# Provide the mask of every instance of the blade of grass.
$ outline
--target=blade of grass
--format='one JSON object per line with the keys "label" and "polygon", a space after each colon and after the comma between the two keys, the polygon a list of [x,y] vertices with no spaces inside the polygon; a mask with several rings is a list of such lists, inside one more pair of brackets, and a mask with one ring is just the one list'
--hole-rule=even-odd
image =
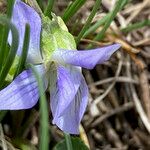
{"label": "blade of grass", "polygon": [[8,7],[7,10],[7,17],[10,18],[12,17],[13,8],[15,0],[7,0]]}
{"label": "blade of grass", "polygon": [[[2,32],[3,32],[2,41],[0,49],[0,62],[1,66],[0,64],[0,70],[1,70],[6,57],[8,53],[7,49],[6,51],[7,47],[7,41],[9,30],[8,26],[5,26]],[[13,9],[14,1],[15,0],[7,0],[7,5],[8,3],[7,10],[7,16],[10,20],[11,18]]]}
{"label": "blade of grass", "polygon": [[[96,31],[101,25],[105,24],[105,22],[109,19],[112,14],[112,12],[108,12],[110,13],[106,14],[106,16],[105,16],[100,20],[98,21],[87,30],[83,36],[84,37],[88,36],[89,34]],[[123,7],[124,9],[124,7],[128,2],[128,0],[123,0],[122,5],[121,3],[120,11]]]}
{"label": "blade of grass", "polygon": [[78,45],[78,44],[86,31],[90,25],[97,11],[100,6],[101,2],[101,0],[96,0],[96,1],[92,10],[84,26],[80,32],[76,40],[76,44]]}
{"label": "blade of grass", "polygon": [[64,135],[66,143],[67,150],[73,150],[71,139],[70,134],[64,133]]}
{"label": "blade of grass", "polygon": [[70,4],[66,9],[64,12],[64,14],[62,18],[63,18],[64,22],[66,22],[80,9],[86,1],[87,0],[76,0]]}
{"label": "blade of grass", "polygon": [[51,14],[54,3],[54,0],[48,0],[48,5],[45,11],[44,12],[45,16],[51,17],[49,18],[51,19],[52,18]]}
{"label": "blade of grass", "polygon": [[39,149],[42,150],[49,150],[49,128],[48,113],[48,109],[47,107],[48,105],[46,101],[46,97],[44,93],[44,89],[42,80],[39,75],[34,66],[35,65],[30,64],[29,65],[31,68],[38,82],[39,89],[40,99],[40,140]]}
{"label": "blade of grass", "polygon": [[18,136],[22,137],[20,136],[24,137],[23,138],[27,136],[29,127],[33,125],[37,119],[38,117],[39,119],[38,111],[34,109],[32,109],[30,113],[30,114],[25,122],[19,127],[19,131]]}
{"label": "blade of grass", "polygon": [[72,26],[72,27],[70,32],[73,36],[76,31],[77,26],[79,26],[80,22],[80,20],[78,19],[76,19]]}
{"label": "blade of grass", "polygon": [[97,29],[106,22],[109,17],[110,17],[111,13],[108,13],[107,15],[102,18],[102,19],[98,21],[92,26],[84,33],[83,37],[86,37],[93,32],[97,30],[95,29]]}
{"label": "blade of grass", "polygon": [[2,37],[2,41],[0,49],[0,62],[1,66],[0,64],[0,69],[1,71],[5,58],[5,57],[7,54],[6,48],[7,46],[7,41],[9,29],[8,26],[5,26],[2,31],[3,36]]}
{"label": "blade of grass", "polygon": [[131,31],[137,29],[141,28],[145,26],[150,26],[150,19],[146,19],[146,20],[139,22],[134,23],[129,25],[126,27],[121,29],[121,31],[126,33]]}
{"label": "blade of grass", "polygon": [[0,113],[0,122],[1,122],[7,113],[9,111],[5,110],[1,110]]}
{"label": "blade of grass", "polygon": [[126,0],[118,0],[116,4],[114,9],[113,10],[111,14],[107,20],[103,28],[100,32],[95,38],[95,40],[102,40],[106,31],[110,25],[112,21],[113,21],[117,14],[120,10],[122,7],[122,6]]}
{"label": "blade of grass", "polygon": [[[0,24],[5,24],[7,27],[11,29],[12,35],[12,43],[9,54],[8,55],[4,65],[3,66],[3,67],[0,73],[0,89],[3,85],[3,83],[6,77],[13,62],[15,58],[15,57],[18,47],[19,42],[18,44],[19,39],[18,41],[19,37],[18,32],[16,28],[10,21],[10,20],[3,16],[0,16]],[[3,55],[0,55],[0,57],[1,59]]]}
{"label": "blade of grass", "polygon": [[42,11],[43,9],[43,0],[36,0],[38,4],[41,9]]}
{"label": "blade of grass", "polygon": [[[9,111],[4,110],[2,111],[1,109],[0,114],[0,122],[1,122],[7,113]],[[4,28],[2,27],[4,27],[1,23],[0,26],[0,48],[1,46],[2,40],[3,30]]]}
{"label": "blade of grass", "polygon": [[30,37],[30,28],[29,24],[26,24],[25,29],[24,41],[23,46],[21,57],[19,61],[19,62],[16,72],[14,76],[15,78],[21,71],[22,73],[23,68],[25,65],[26,60],[28,52]]}
{"label": "blade of grass", "polygon": [[[0,48],[1,46],[2,40],[3,36],[2,38],[4,26],[0,24]],[[1,51],[1,50],[0,49],[0,51]]]}

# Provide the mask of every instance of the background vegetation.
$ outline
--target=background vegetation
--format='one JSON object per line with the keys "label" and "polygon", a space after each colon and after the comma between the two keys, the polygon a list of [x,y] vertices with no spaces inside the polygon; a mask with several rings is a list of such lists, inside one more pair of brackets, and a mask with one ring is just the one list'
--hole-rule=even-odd
{"label": "background vegetation", "polygon": [[[64,134],[56,127],[51,124],[52,119],[50,110],[44,111],[46,106],[42,102],[46,102],[46,98],[48,99],[49,95],[41,95],[41,101],[33,108],[29,110],[17,111],[0,111],[0,143],[1,149],[8,150],[14,150],[18,149],[29,150],[39,149],[44,150],[50,149],[61,150],[79,150],[83,149],[100,150],[125,150],[129,149],[134,150],[145,150],[150,149],[150,1],[148,0],[65,0],[61,1],[57,0],[37,0],[44,14],[51,18],[51,11],[62,17],[69,30],[74,36],[79,49],[85,49],[99,47],[114,43],[119,43],[123,46],[118,52],[114,54],[110,61],[96,67],[94,70],[82,70],[89,87],[89,104],[81,124],[79,136]],[[14,1],[8,0],[0,0],[0,86],[1,89],[10,83],[5,80],[9,70],[15,58],[18,42],[18,34],[17,30],[10,20]],[[18,70],[13,76],[19,74],[24,68],[28,48],[29,30],[29,26],[26,26],[26,37],[24,43],[24,52],[19,62]],[[7,40],[9,29],[13,32],[13,43],[11,47],[8,45]],[[41,81],[35,71],[39,84],[40,91],[42,92]],[[48,123],[48,128],[45,128],[44,123]],[[49,118],[46,117],[49,111]]]}

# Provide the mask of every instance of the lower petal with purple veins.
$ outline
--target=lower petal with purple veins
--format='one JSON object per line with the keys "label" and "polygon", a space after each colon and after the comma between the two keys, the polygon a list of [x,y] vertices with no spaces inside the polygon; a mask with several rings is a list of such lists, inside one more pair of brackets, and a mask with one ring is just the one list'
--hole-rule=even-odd
{"label": "lower petal with purple veins", "polygon": [[61,115],[62,116],[56,116],[53,121],[53,124],[55,124],[62,130],[67,133],[74,134],[79,134],[79,126],[82,118],[87,106],[88,100],[88,88],[83,77],[82,78],[81,83],[77,93],[75,96],[75,97],[69,105]]}
{"label": "lower petal with purple veins", "polygon": [[[77,92],[80,85],[81,79],[81,73],[80,68],[75,67],[71,66],[65,66],[67,67],[61,66],[60,65],[53,71],[52,67],[50,70],[50,100],[51,104],[50,104],[52,112],[54,119],[54,121],[56,117],[60,116],[63,112],[68,106],[74,98]],[[56,70],[57,68],[57,72]]]}
{"label": "lower petal with purple veins", "polygon": [[[0,110],[14,110],[27,109],[33,107],[37,102],[39,98],[38,84],[34,75],[31,70],[31,69],[24,71],[16,77],[14,81],[9,85],[7,87],[0,91]],[[45,70],[44,69],[42,65],[37,65],[39,66],[36,66],[37,71],[38,71],[43,79]],[[46,79],[45,82],[45,88],[46,90],[47,83]]]}

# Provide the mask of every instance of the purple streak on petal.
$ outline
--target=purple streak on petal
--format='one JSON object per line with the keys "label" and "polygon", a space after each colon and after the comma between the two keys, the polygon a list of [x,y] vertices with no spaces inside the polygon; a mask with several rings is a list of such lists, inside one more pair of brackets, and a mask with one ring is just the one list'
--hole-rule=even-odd
{"label": "purple streak on petal", "polygon": [[81,84],[75,97],[70,104],[61,115],[62,116],[56,116],[53,121],[53,123],[57,125],[60,129],[67,133],[74,134],[79,134],[79,125],[83,116],[84,112],[85,112],[88,101],[88,88],[83,77],[82,76]]}
{"label": "purple streak on petal", "polygon": [[65,110],[70,104],[74,98],[77,92],[80,85],[81,79],[81,73],[80,68],[68,66],[67,67],[59,66],[57,68],[57,72],[54,70],[53,72],[51,68],[50,79],[50,103],[52,104],[50,104],[54,120],[53,119],[54,123],[56,118],[57,119]]}
{"label": "purple streak on petal", "polygon": [[112,45],[104,47],[91,50],[73,50],[69,50],[59,49],[53,52],[52,59],[58,62],[59,63],[65,64],[69,64],[73,65],[78,66],[89,69],[93,69],[94,68],[96,64],[100,64],[108,60],[113,53],[120,48],[120,44],[116,44]]}
{"label": "purple streak on petal", "polygon": [[[23,71],[20,75],[19,74],[16,78],[12,83],[2,90],[0,92],[0,110],[12,110],[27,109],[32,107],[37,103],[39,96],[38,88],[38,84],[35,77],[32,72],[31,69]],[[42,65],[37,65],[39,66],[36,66],[37,71],[39,72],[42,78],[43,78],[44,72],[44,70]],[[45,83],[45,89],[47,84],[47,83],[44,79]]]}
{"label": "purple streak on petal", "polygon": [[[36,11],[32,8],[19,0],[16,0],[13,11],[12,20],[12,21],[16,26],[18,30],[19,34],[19,46],[18,51],[17,51],[19,56],[21,55],[23,44],[25,29],[25,25],[27,22],[30,26],[30,39],[29,50],[28,54],[27,61],[31,63],[38,63],[42,62],[42,60],[40,50],[40,41],[41,23],[41,19]],[[8,40],[11,45],[12,38],[11,33],[12,32],[10,32]]]}

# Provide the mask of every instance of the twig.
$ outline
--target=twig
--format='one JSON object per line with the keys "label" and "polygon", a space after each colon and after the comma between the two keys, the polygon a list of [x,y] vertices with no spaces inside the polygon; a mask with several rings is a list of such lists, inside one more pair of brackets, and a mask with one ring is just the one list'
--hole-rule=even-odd
{"label": "twig", "polygon": [[146,52],[147,51],[142,51],[141,54],[148,59],[150,59],[150,53]]}
{"label": "twig", "polygon": [[141,99],[144,105],[145,110],[150,121],[150,96],[149,83],[147,75],[147,70],[143,70],[142,72],[140,71],[139,77],[141,92]]}
{"label": "twig", "polygon": [[[97,104],[105,98],[110,91],[111,91],[114,86],[116,82],[116,80],[114,80],[111,85],[107,88],[105,92],[93,101],[93,103]],[[115,78],[116,79],[117,79],[120,73],[122,66],[123,63],[121,59],[120,59],[116,73]]]}
{"label": "twig", "polygon": [[[149,133],[150,133],[150,122],[147,117],[143,109],[139,99],[136,92],[135,88],[132,83],[130,83],[131,95],[132,93],[133,100],[135,104],[136,109],[139,114],[144,125]],[[127,74],[131,79],[131,73],[129,60],[126,65],[127,70]]]}
{"label": "twig", "polygon": [[88,140],[87,135],[85,131],[85,130],[81,124],[80,125],[79,129],[80,131],[80,136],[81,138],[84,142],[89,149],[90,147],[90,145]]}
{"label": "twig", "polygon": [[124,76],[119,76],[119,78],[118,76],[116,80],[116,77],[112,77],[101,80],[90,84],[89,83],[89,87],[94,86],[96,86],[104,84],[111,82],[115,80],[117,82],[121,82],[130,83],[139,84],[139,82],[138,81],[128,77]]}
{"label": "twig", "polygon": [[127,111],[133,108],[134,105],[133,102],[130,102],[125,104],[122,106],[118,106],[120,107],[113,109],[115,110],[112,110],[107,113],[103,115],[99,118],[94,121],[91,126],[91,127],[95,127],[96,126],[105,120],[112,116],[116,114],[120,114],[124,112],[125,111]]}
{"label": "twig", "polygon": [[128,25],[129,24],[142,10],[143,9],[147,6],[150,2],[149,0],[144,0],[140,6],[140,8],[133,12],[129,18],[127,20]]}
{"label": "twig", "polygon": [[[150,45],[150,38],[146,38],[144,39],[143,39],[139,41],[134,42],[133,45],[136,46],[143,46]],[[141,50],[141,52],[142,52],[142,51]]]}
{"label": "twig", "polygon": [[123,149],[123,144],[118,135],[111,125],[108,121],[105,121],[104,124],[106,131],[106,135],[109,141],[113,143],[114,144],[116,148],[120,148]]}
{"label": "twig", "polygon": [[2,125],[0,123],[0,137],[2,142],[2,146],[3,150],[8,150],[7,147],[7,146],[4,135]]}

